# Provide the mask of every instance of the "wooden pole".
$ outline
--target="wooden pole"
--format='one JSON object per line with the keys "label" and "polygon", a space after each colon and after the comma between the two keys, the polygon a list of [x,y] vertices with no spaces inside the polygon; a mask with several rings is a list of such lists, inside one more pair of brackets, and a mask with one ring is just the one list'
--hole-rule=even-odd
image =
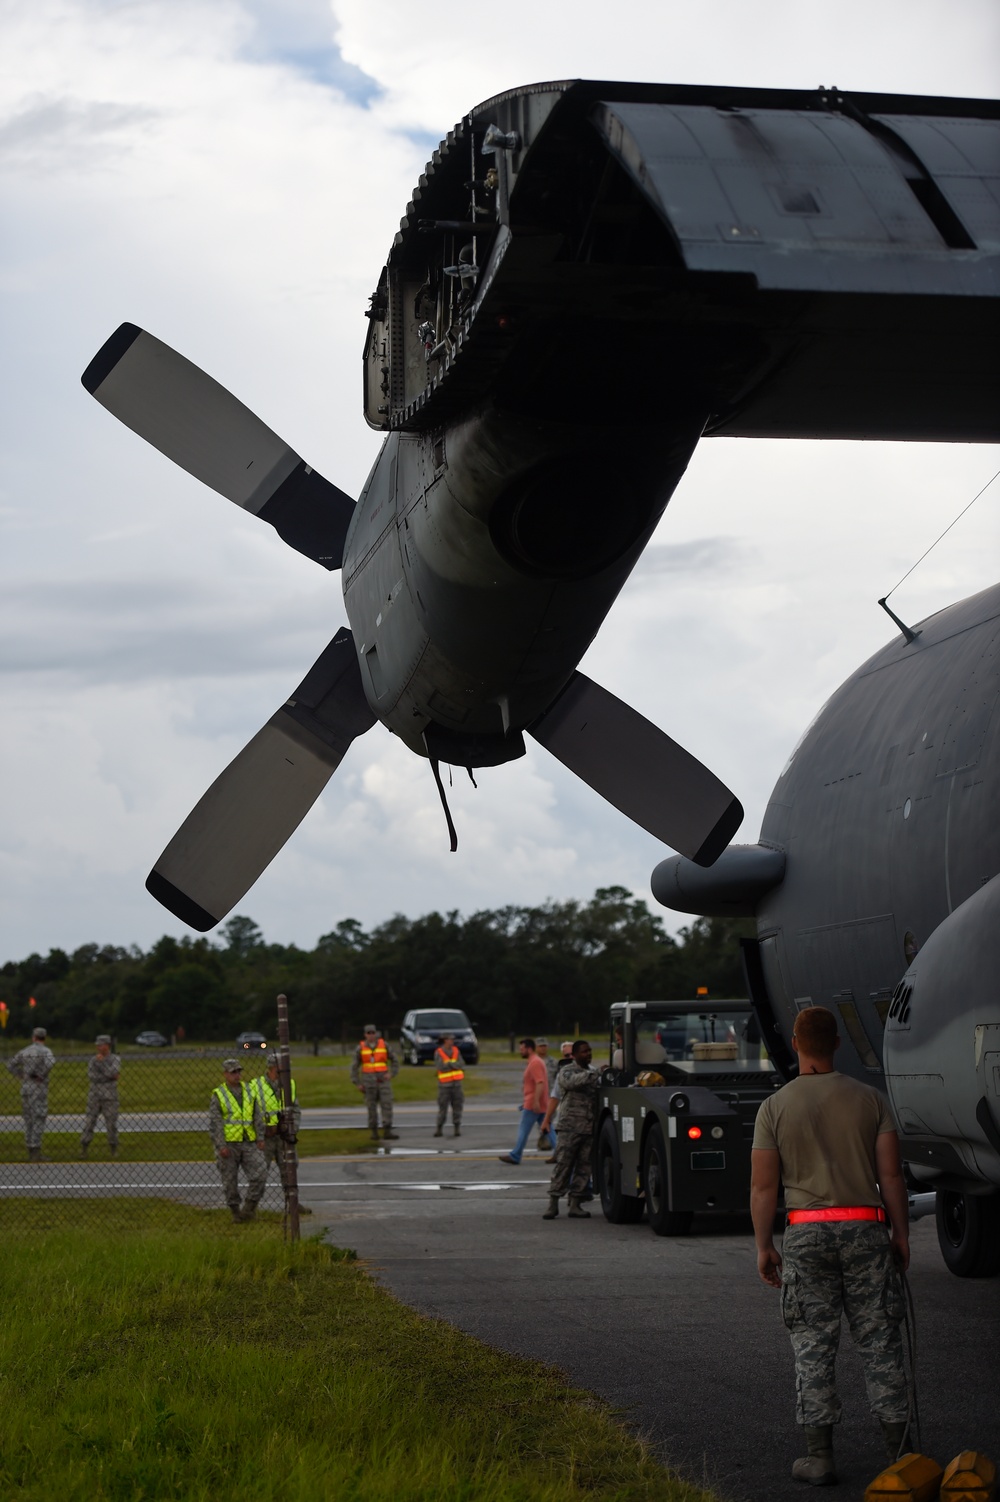
{"label": "wooden pole", "polygon": [[300,1239],[297,1163],[292,1105],[287,997],[281,993],[277,998],[279,1057],[279,1080],[283,1108],[279,1131],[282,1139],[281,1170],[288,1234],[292,1242]]}

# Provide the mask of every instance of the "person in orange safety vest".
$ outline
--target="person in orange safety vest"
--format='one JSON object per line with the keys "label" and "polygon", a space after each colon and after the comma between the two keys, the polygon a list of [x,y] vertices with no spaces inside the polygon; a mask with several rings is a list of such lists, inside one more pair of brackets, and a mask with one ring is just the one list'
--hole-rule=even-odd
{"label": "person in orange safety vest", "polygon": [[379,1107],[382,1115],[382,1134],[385,1139],[396,1139],[399,1135],[392,1129],[393,1113],[393,1097],[391,1081],[398,1071],[399,1065],[398,1057],[381,1036],[374,1024],[365,1024],[363,1038],[356,1048],[351,1067],[351,1080],[365,1096],[372,1139],[379,1139]]}
{"label": "person in orange safety vest", "polygon": [[460,1135],[464,1098],[462,1056],[451,1033],[444,1033],[434,1055],[438,1079],[438,1115],[435,1136],[442,1137],[449,1105],[452,1112],[453,1134],[456,1138]]}

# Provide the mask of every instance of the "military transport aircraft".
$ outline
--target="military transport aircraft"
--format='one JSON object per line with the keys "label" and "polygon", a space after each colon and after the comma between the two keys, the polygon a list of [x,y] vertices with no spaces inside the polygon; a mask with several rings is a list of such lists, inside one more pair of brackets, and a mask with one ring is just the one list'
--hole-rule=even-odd
{"label": "military transport aircraft", "polygon": [[743,942],[750,996],[772,1059],[787,1078],[793,1065],[788,1040],[798,1009],[809,1004],[827,1005],[842,1019],[838,1067],[889,1092],[905,1158],[914,1179],[937,1191],[938,1234],[946,1264],[961,1277],[1000,1273],[1000,590],[999,584],[909,627],[855,672],[829,700],[793,752],[772,793],[757,846],[731,846],[709,871],[675,856],[653,870],[652,892],[663,905],[686,912],[756,916],[758,938]]}
{"label": "military transport aircraft", "polygon": [[702,435],[981,440],[998,437],[995,268],[1000,210],[989,186],[1000,128],[1000,107],[988,101],[570,81],[516,88],[473,109],[442,142],[419,180],[370,303],[364,361],[364,416],[388,436],[357,503],[316,472],[229,393],[151,334],[124,323],[84,372],[84,386],[117,417],[189,472],[273,526],[289,545],[341,576],[348,620],[288,700],[217,779],[157,861],[146,885],[174,914],[202,931],[216,924],[246,892],[313,804],[353,740],[379,720],[431,764],[444,804],[439,762],[476,770],[522,756],[526,731],[653,836],[704,866],[721,855],[743,818],[734,793],[670,738],[576,669],[649,538]]}

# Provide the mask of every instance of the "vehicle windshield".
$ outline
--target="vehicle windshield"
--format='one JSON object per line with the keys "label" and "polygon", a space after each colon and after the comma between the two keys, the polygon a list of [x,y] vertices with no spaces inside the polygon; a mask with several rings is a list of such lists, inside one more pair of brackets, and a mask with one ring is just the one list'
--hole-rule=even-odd
{"label": "vehicle windshield", "polygon": [[[649,1015],[636,1022],[636,1062],[643,1062],[654,1053],[661,1059],[681,1061],[703,1058],[754,1060],[764,1057],[756,1022],[749,1008],[743,1012],[715,1012],[710,1009],[673,1015]],[[718,1045],[709,1050],[703,1045]]]}
{"label": "vehicle windshield", "polygon": [[[750,1008],[721,1011],[707,1007],[703,1010],[672,1014],[649,1011],[644,1014],[635,1014],[635,1062],[640,1067],[655,1067],[656,1063],[675,1062],[767,1061],[766,1051],[761,1043],[758,1026]],[[621,1067],[621,1019],[615,1018],[612,1025],[611,1056],[614,1067]]]}
{"label": "vehicle windshield", "polygon": [[418,1029],[456,1028],[467,1029],[471,1026],[463,1011],[427,1011],[417,1013],[414,1020],[414,1026]]}

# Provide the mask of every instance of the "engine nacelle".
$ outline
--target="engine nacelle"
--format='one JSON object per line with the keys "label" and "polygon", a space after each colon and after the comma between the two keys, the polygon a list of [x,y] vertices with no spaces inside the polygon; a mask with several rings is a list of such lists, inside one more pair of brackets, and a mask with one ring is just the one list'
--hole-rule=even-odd
{"label": "engine nacelle", "polygon": [[1000,1184],[1000,876],[996,876],[960,905],[934,931],[897,986],[888,1013],[884,1038],[885,1079],[899,1129],[903,1154],[915,1175],[937,1188],[985,1192]]}

